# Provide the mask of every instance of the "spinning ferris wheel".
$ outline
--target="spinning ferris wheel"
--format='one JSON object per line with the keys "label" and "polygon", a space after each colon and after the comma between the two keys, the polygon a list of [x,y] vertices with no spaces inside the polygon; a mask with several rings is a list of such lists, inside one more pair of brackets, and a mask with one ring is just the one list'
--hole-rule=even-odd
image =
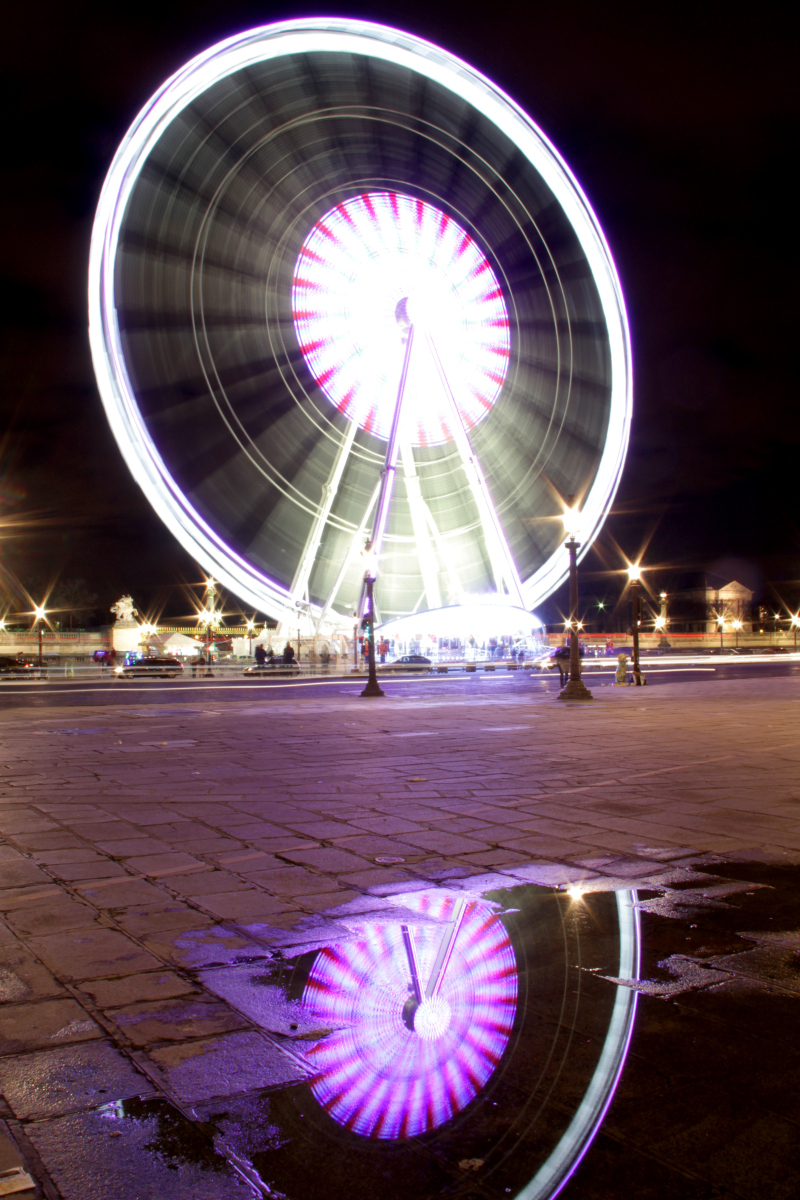
{"label": "spinning ferris wheel", "polygon": [[583,548],[598,532],[617,487],[628,439],[631,379],[627,323],[618,279],[599,225],[575,180],[546,138],[509,98],[470,67],[429,43],[381,26],[345,20],[307,20],[273,25],[232,38],[198,57],[165,84],[138,116],[113,161],[98,205],[90,263],[90,334],[96,373],[106,411],[128,465],[158,513],[193,556],[244,601],[281,620],[303,608],[318,628],[334,628],[353,612],[364,569],[359,556],[367,541],[379,558],[381,617],[385,618],[491,596],[530,610],[562,581],[566,568],[560,518],[569,492],[581,496]]}

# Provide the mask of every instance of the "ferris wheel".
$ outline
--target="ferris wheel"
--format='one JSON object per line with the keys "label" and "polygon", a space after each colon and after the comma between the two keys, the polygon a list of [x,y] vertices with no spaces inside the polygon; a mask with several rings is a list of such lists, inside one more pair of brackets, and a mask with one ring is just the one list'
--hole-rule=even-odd
{"label": "ferris wheel", "polygon": [[488,79],[439,48],[404,33],[364,22],[320,19],[284,22],[238,35],[202,54],[169,80],[138,115],[112,162],[98,206],[90,260],[90,338],[101,397],[125,460],[158,513],[196,560],[244,601],[282,620],[302,608],[319,629],[350,617],[365,570],[359,556],[368,542],[379,559],[381,616],[385,619],[488,595],[532,610],[566,575],[561,518],[567,494],[580,496],[584,553],[602,524],[617,487],[627,445],[631,408],[630,350],[624,304],[612,259],[589,203],[556,151],[528,117]]}

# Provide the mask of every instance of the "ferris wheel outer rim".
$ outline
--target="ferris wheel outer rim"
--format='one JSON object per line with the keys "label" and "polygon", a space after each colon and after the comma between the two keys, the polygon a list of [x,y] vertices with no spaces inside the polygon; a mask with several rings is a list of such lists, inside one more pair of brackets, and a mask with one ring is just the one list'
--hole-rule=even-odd
{"label": "ferris wheel outer rim", "polygon": [[[221,41],[194,58],[168,79],[140,111],[116,151],[102,188],[92,231],[89,264],[89,339],[101,400],[126,464],[158,515],[188,552],[240,597],[260,610],[284,617],[295,611],[288,588],[281,587],[233,551],[198,514],[174,482],[142,421],[125,365],[114,304],[113,269],[120,228],[133,187],[152,148],[183,109],[217,82],[246,67],[293,53],[338,52],[380,58],[432,79],[470,104],[510,138],[544,180],[560,204],[588,261],[608,331],[611,374],[608,432],[594,480],[581,505],[581,559],[586,555],[610,508],[618,487],[629,439],[632,404],[632,375],[630,338],[624,300],[616,269],[601,227],[581,187],[552,143],[520,106],[480,72],[447,51],[416,36],[379,24],[355,20],[318,18],[285,21],[253,29]],[[525,603],[531,610],[564,581],[569,569],[560,545],[523,585]]]}

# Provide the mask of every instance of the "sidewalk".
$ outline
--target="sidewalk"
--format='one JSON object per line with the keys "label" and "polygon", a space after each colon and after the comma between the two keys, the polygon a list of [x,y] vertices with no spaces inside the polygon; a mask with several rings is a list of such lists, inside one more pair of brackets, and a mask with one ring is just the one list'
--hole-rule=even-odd
{"label": "sidewalk", "polygon": [[563,705],[533,683],[523,698],[488,689],[478,698],[439,695],[375,701],[337,695],[326,701],[282,698],[142,707],[42,709],[0,713],[3,760],[0,809],[0,1087],[10,1108],[1,1110],[22,1139],[34,1139],[39,1119],[63,1118],[106,1095],[162,1097],[186,1111],[201,1095],[192,1064],[200,1054],[206,1072],[239,1073],[241,1088],[299,1077],[219,981],[220,968],[322,945],[345,933],[359,914],[380,913],[386,896],[436,881],[478,892],[522,880],[554,885],[582,879],[588,887],[658,887],[680,870],[726,857],[752,862],[800,863],[800,688],[791,678],[598,691],[595,705]]}

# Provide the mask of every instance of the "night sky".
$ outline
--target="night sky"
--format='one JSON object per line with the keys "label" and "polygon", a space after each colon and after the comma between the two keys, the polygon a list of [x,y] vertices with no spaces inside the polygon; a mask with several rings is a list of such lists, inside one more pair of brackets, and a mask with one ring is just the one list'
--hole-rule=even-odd
{"label": "night sky", "polygon": [[162,525],[130,477],[109,431],[94,381],[87,339],[86,274],[94,208],[110,159],[135,114],[161,83],[195,54],[221,38],[268,21],[321,12],[383,21],[435,41],[488,74],[530,113],[565,157],[599,215],[619,271],[632,325],[635,416],[630,451],[613,513],[586,565],[586,587],[618,592],[623,584],[591,574],[624,566],[624,555],[664,569],[659,586],[675,571],[713,570],[759,588],[771,579],[788,593],[800,574],[798,343],[793,250],[796,239],[797,24],[786,4],[453,4],[245,5],[164,0],[163,4],[27,4],[5,11],[3,24],[0,289],[1,326],[0,590],[40,592],[54,579],[85,579],[102,609],[129,590],[144,611],[187,612],[186,585],[202,574]]}

